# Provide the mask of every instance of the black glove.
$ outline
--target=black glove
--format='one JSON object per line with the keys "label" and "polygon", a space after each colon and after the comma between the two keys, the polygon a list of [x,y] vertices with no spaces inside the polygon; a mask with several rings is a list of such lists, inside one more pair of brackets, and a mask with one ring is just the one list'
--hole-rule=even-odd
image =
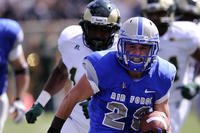
{"label": "black glove", "polygon": [[180,90],[181,88],[181,93],[183,97],[189,100],[193,99],[199,92],[200,88],[200,86],[195,83],[189,83],[189,84],[181,86],[182,87],[178,87]]}
{"label": "black glove", "polygon": [[66,120],[64,120],[60,118],[55,116],[50,127],[47,132],[48,133],[60,133],[62,127],[65,121]]}
{"label": "black glove", "polygon": [[29,111],[24,115],[26,115],[26,119],[28,123],[36,123],[34,122],[38,119],[36,118],[41,115],[43,111],[43,108],[41,104],[39,103],[35,104],[33,104],[33,105]]}

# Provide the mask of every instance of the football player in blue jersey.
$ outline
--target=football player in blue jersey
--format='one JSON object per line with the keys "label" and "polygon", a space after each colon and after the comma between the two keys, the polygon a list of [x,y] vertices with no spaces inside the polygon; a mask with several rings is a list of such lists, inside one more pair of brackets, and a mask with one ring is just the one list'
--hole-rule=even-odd
{"label": "football player in blue jersey", "polygon": [[[63,124],[70,114],[77,102],[78,102],[91,97],[89,104],[90,128],[89,133],[107,133],[111,132],[116,133],[140,133],[141,131],[139,124],[140,118],[151,109],[164,112],[169,120],[170,118],[168,103],[170,88],[173,82],[176,72],[175,66],[158,56],[157,55],[159,48],[159,36],[158,29],[152,21],[143,17],[133,17],[124,22],[120,30],[119,40],[116,51],[111,51],[104,55],[102,52],[95,52],[85,57],[83,64],[86,72],[75,86],[67,93],[56,114],[48,131],[48,133],[59,133]],[[167,132],[171,133],[171,129],[168,125]]]}
{"label": "football player in blue jersey", "polygon": [[25,93],[29,86],[30,79],[28,69],[28,65],[25,59],[25,58],[22,46],[23,38],[23,33],[22,29],[19,24],[15,21],[10,19],[0,18],[0,133],[4,132],[3,131],[3,127],[7,118],[7,115],[9,111],[9,102],[8,97],[6,92],[8,83],[7,78],[7,66],[9,62],[14,71],[15,78],[16,84],[16,92],[15,101],[11,104],[12,108],[15,115],[14,118],[14,122],[19,122],[24,119],[24,115],[25,107],[21,101]]}

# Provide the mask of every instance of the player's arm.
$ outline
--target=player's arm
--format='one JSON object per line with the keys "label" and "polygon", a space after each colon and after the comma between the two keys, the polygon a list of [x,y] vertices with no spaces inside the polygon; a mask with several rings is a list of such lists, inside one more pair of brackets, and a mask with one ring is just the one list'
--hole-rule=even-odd
{"label": "player's arm", "polygon": [[40,94],[36,101],[32,107],[26,114],[26,119],[28,123],[35,123],[35,120],[36,122],[38,116],[40,116],[43,110],[43,109],[48,102],[51,98],[54,95],[62,89],[63,89],[66,82],[69,82],[68,77],[68,72],[66,67],[62,61],[61,59],[59,63],[56,67],[55,67],[49,77],[44,86],[44,88]]}
{"label": "player's arm", "polygon": [[64,86],[65,84],[68,80],[68,73],[67,68],[62,61],[61,59],[59,63],[56,67],[55,67],[48,79],[45,85],[44,86],[44,91],[46,91],[52,96],[59,92]]}
{"label": "player's arm", "polygon": [[[200,88],[199,84],[198,84],[194,81],[195,82],[191,82],[187,84],[183,85],[177,88],[180,89],[181,89],[181,93],[184,99],[185,98],[189,100],[192,100],[196,95],[197,97],[198,92],[199,94]],[[199,62],[200,62],[200,43],[199,46],[196,50],[191,56],[196,60]]]}
{"label": "player's arm", "polygon": [[27,62],[26,62],[24,54],[23,49],[21,44],[16,44],[15,46],[9,54],[9,60],[12,68],[14,72],[16,88],[16,92],[15,94],[14,101],[11,101],[10,112],[11,113],[13,114],[14,118],[14,122],[17,123],[21,122],[24,118],[25,109],[26,109],[23,103],[22,104],[22,100],[25,94],[28,89],[30,82],[30,77],[29,73],[28,66]]}
{"label": "player's arm", "polygon": [[[22,46],[20,45],[15,49],[20,49],[21,52],[18,54],[16,58],[10,59],[10,63],[14,71],[15,78],[16,84],[16,89],[17,87],[16,94],[16,99],[22,99],[29,86],[30,82],[30,77],[28,67],[28,65],[25,59],[24,52],[23,54]],[[10,58],[12,58],[11,56]]]}
{"label": "player's arm", "polygon": [[[169,106],[168,99],[163,102],[158,104],[154,104],[154,110],[156,111],[160,111],[165,113],[169,120],[170,122],[170,117]],[[171,127],[170,125],[168,132],[169,133],[171,133]]]}
{"label": "player's arm", "polygon": [[65,121],[69,116],[71,113],[73,109],[76,104],[77,103],[81,101],[85,100],[93,95],[93,92],[91,84],[88,80],[85,74],[84,74],[79,81],[67,94],[64,98],[56,114],[48,131],[48,133],[60,133],[60,131]]}

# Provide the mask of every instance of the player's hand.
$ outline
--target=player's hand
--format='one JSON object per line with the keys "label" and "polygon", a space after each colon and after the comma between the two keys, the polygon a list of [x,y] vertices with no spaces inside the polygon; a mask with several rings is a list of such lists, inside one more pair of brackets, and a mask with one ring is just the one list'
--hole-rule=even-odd
{"label": "player's hand", "polygon": [[16,123],[19,123],[23,121],[25,117],[25,111],[26,107],[24,105],[21,100],[16,100],[16,102],[15,100],[11,106],[10,105],[10,110],[9,110],[13,117],[13,121]]}
{"label": "player's hand", "polygon": [[43,108],[41,104],[39,103],[35,104],[33,104],[33,105],[29,111],[27,112],[26,112],[25,116],[26,114],[26,119],[28,123],[36,123],[34,122],[38,119],[36,118],[41,115],[43,111]]}
{"label": "player's hand", "polygon": [[180,87],[177,88],[181,89],[181,93],[183,97],[189,100],[193,99],[199,92],[200,88],[199,85],[198,85],[194,83],[189,83],[191,84],[184,85]]}
{"label": "player's hand", "polygon": [[167,133],[167,131],[163,129],[157,128],[156,131],[150,130],[143,133]]}

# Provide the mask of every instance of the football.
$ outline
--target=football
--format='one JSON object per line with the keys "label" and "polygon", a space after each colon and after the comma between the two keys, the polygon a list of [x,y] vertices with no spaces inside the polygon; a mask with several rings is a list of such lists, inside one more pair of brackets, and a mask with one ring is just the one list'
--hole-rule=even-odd
{"label": "football", "polygon": [[169,129],[170,122],[169,121],[169,120],[164,112],[157,111],[153,111],[153,112],[147,114],[143,116],[143,117],[140,122],[140,127],[142,131],[142,133],[149,132],[147,131],[157,132],[158,130],[158,128],[165,132],[165,131]]}

